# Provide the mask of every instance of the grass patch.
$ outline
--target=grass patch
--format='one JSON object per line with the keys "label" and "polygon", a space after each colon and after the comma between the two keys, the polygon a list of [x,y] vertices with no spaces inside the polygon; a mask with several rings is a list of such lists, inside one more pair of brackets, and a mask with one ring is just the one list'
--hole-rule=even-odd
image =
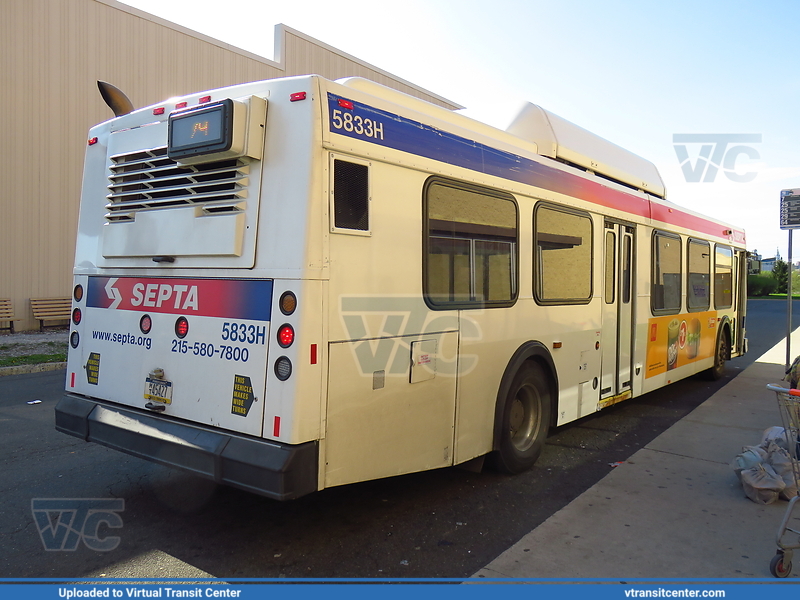
{"label": "grass patch", "polygon": [[22,356],[8,357],[0,358],[0,367],[4,367],[24,365],[38,364],[60,362],[66,362],[66,353],[58,353],[56,354],[35,354]]}
{"label": "grass patch", "polygon": [[[762,298],[781,300],[787,301],[787,294],[785,293],[779,294],[781,293],[774,293]],[[793,293],[792,298],[794,300],[800,300],[800,295]]]}

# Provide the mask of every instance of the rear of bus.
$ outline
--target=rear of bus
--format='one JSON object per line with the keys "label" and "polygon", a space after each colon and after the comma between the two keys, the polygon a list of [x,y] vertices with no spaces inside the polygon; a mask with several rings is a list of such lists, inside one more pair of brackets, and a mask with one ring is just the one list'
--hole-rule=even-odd
{"label": "rear of bus", "polygon": [[300,77],[249,84],[170,100],[105,122],[91,129],[87,149],[74,274],[73,309],[65,395],[55,410],[58,431],[279,500],[292,498],[317,490],[321,367],[316,353],[322,332],[322,255],[312,240],[322,239],[321,219],[308,219],[319,208],[313,182],[321,179],[314,149],[318,147],[319,114],[316,77]]}

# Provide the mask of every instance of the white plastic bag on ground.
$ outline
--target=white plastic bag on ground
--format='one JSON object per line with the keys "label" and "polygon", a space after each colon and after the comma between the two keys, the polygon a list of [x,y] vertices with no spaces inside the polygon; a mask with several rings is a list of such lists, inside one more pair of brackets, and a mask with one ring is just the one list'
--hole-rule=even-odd
{"label": "white plastic bag on ground", "polygon": [[776,473],[783,480],[785,487],[780,493],[780,497],[786,500],[789,500],[798,494],[798,489],[795,477],[794,466],[791,458],[787,450],[774,443],[770,443],[767,449],[768,455],[766,463],[770,465]]}
{"label": "white plastic bag on ground", "polygon": [[783,448],[789,451],[789,446],[788,437],[784,428],[778,426],[774,426],[767,429],[763,432],[761,446],[766,449],[770,443],[774,443]]}
{"label": "white plastic bag on ground", "polygon": [[769,464],[760,464],[740,472],[743,487],[747,497],[757,503],[766,505],[773,503],[778,500],[781,491],[785,489],[785,484],[783,480]]}
{"label": "white plastic bag on ground", "polygon": [[743,447],[742,452],[735,457],[731,465],[738,478],[741,482],[741,471],[754,467],[762,463],[767,459],[768,453],[762,446],[751,446],[749,447]]}

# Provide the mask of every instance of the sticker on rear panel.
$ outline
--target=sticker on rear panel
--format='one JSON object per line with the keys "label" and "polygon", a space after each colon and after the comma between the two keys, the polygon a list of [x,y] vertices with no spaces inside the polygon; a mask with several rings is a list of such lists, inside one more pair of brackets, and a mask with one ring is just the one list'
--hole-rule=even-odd
{"label": "sticker on rear panel", "polygon": [[100,362],[100,354],[92,352],[90,354],[85,367],[88,383],[94,385],[98,385],[99,380]]}
{"label": "sticker on rear panel", "polygon": [[246,417],[254,401],[258,401],[254,395],[250,377],[238,375],[234,375],[234,380],[232,400],[232,414]]}

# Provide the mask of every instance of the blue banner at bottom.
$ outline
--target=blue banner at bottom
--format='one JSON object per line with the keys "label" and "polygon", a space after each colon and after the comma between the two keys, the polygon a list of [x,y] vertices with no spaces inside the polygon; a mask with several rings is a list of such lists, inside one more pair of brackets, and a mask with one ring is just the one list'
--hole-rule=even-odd
{"label": "blue banner at bottom", "polygon": [[412,597],[416,600],[475,600],[494,599],[500,594],[511,592],[507,586],[529,585],[529,590],[516,590],[515,593],[523,593],[540,598],[557,598],[561,600],[622,600],[640,598],[717,598],[750,600],[759,593],[778,592],[773,585],[783,583],[796,584],[796,579],[733,582],[729,580],[718,582],[632,582],[585,580],[565,580],[556,584],[549,580],[490,580],[472,579],[467,581],[455,580],[442,580],[432,584],[430,580],[392,581],[374,581],[339,583],[328,580],[311,583],[306,580],[271,582],[228,583],[221,580],[193,582],[161,582],[157,584],[131,581],[123,583],[103,582],[43,583],[0,583],[0,599],[65,600],[178,598],[252,600],[290,595],[293,600],[318,600],[321,594],[328,600],[374,600],[378,598],[390,600],[406,600]]}

